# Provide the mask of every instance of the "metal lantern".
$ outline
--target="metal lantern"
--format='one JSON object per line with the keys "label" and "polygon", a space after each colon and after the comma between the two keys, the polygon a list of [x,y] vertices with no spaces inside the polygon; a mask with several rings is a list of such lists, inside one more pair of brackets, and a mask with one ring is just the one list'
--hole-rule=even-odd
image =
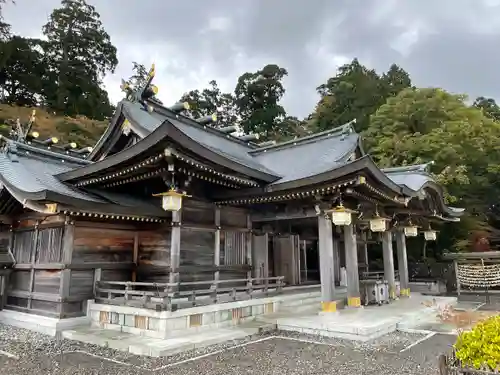
{"label": "metal lantern", "polygon": [[426,241],[435,241],[437,237],[437,232],[434,230],[428,230],[424,232],[424,237]]}
{"label": "metal lantern", "polygon": [[346,226],[351,224],[352,219],[351,212],[344,207],[345,206],[339,205],[341,206],[337,206],[332,212],[331,215],[332,223],[337,226]]}
{"label": "metal lantern", "polygon": [[405,226],[404,229],[404,233],[406,237],[414,237],[418,235],[418,228],[415,226],[411,226]]}
{"label": "metal lantern", "polygon": [[162,208],[166,211],[179,211],[182,207],[182,198],[187,195],[186,194],[180,193],[175,190],[176,189],[172,189],[169,191],[164,193],[156,194],[152,195],[155,196],[161,196],[162,198]]}
{"label": "metal lantern", "polygon": [[387,228],[386,222],[387,224],[387,219],[382,217],[375,217],[369,220],[370,227],[370,230],[374,232],[382,232],[386,231],[386,226]]}

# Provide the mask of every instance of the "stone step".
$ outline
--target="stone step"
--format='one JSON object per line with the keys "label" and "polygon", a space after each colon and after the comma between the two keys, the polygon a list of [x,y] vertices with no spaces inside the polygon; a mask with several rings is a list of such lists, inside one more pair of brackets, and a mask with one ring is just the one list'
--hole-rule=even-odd
{"label": "stone step", "polygon": [[275,329],[275,325],[265,322],[259,322],[253,321],[235,327],[222,329],[214,329],[196,333],[187,334],[181,337],[175,337],[164,339],[157,339],[104,329],[99,328],[83,327],[72,330],[63,331],[62,336],[67,339],[111,348],[117,350],[129,352],[138,355],[145,355],[155,357],[167,356],[182,352],[230,341],[238,340],[267,331]]}

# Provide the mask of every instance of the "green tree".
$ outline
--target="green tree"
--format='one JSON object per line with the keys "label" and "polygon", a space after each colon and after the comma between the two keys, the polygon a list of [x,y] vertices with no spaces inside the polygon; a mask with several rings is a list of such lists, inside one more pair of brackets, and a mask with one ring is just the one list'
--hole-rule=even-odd
{"label": "green tree", "polygon": [[470,233],[474,231],[495,230],[487,225],[488,219],[486,213],[500,194],[500,187],[497,182],[500,175],[500,124],[485,116],[482,111],[466,104],[466,96],[454,95],[440,89],[421,89],[409,88],[402,91],[395,97],[389,98],[386,104],[382,105],[371,118],[370,125],[363,135],[367,149],[381,167],[404,165],[433,161],[432,171],[437,179],[447,189],[446,199],[449,203],[467,208],[468,216],[464,218],[461,229],[449,234],[457,248],[469,246]]}
{"label": "green tree", "polygon": [[189,113],[194,119],[214,114],[215,112],[217,115],[217,122],[214,126],[221,127],[234,125],[238,119],[237,110],[235,106],[235,98],[229,93],[223,93],[218,86],[216,80],[209,81],[209,86],[201,91],[199,90],[192,90],[182,96],[180,100],[182,102],[188,102],[190,106]]}
{"label": "green tree", "polygon": [[312,125],[316,131],[321,131],[336,127],[356,119],[356,131],[364,131],[368,126],[370,117],[385,101],[387,97],[394,96],[404,88],[411,86],[411,81],[408,73],[394,63],[382,77],[378,75],[376,71],[361,64],[356,58],[351,63],[341,66],[335,76],[328,79],[326,83],[319,86],[317,90],[321,97],[311,117]]}
{"label": "green tree", "polygon": [[286,111],[279,103],[285,93],[285,89],[282,83],[283,78],[288,75],[287,70],[274,64],[270,64],[253,73],[247,72],[240,76],[236,85],[234,92],[235,102],[243,129],[247,133],[251,132],[260,134],[266,139],[271,139],[279,135],[282,131],[281,125],[286,116]]}
{"label": "green tree", "polygon": [[2,5],[8,2],[12,2],[9,0],[0,0],[0,42],[4,41],[9,36],[10,30],[10,25],[4,22],[4,20],[2,12]]}
{"label": "green tree", "polygon": [[35,106],[40,103],[42,96],[44,84],[46,80],[46,73],[48,69],[43,52],[43,42],[37,39],[29,39],[18,36],[14,36],[2,44],[2,55],[0,62],[0,96],[2,102],[13,105],[28,106]]}
{"label": "green tree", "polygon": [[[59,112],[69,115],[85,115],[92,118],[101,119],[111,115],[113,110],[106,93],[102,88],[102,79],[105,73],[113,72],[118,62],[116,54],[116,49],[111,42],[110,37],[104,29],[98,13],[92,5],[87,4],[85,0],[63,0],[61,7],[53,11],[48,22],[43,28],[43,32],[47,40],[47,47],[46,52],[51,65],[50,69],[54,76],[52,86],[48,87],[47,100],[50,107]],[[89,100],[93,106],[85,105]]]}
{"label": "green tree", "polygon": [[482,110],[485,115],[497,121],[500,121],[500,108],[497,104],[495,100],[491,98],[486,98],[481,96],[481,97],[476,98],[476,99],[473,104],[473,106]]}

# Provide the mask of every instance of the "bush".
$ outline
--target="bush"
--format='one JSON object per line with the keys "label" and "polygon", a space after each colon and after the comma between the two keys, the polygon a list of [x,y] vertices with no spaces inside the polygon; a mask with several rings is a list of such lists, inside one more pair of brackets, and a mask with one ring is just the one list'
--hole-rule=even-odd
{"label": "bush", "polygon": [[496,370],[500,364],[500,315],[497,315],[481,322],[476,325],[471,331],[463,332],[459,335],[455,344],[456,357],[461,361],[463,366],[469,366],[478,369],[484,369],[486,365],[488,370]]}

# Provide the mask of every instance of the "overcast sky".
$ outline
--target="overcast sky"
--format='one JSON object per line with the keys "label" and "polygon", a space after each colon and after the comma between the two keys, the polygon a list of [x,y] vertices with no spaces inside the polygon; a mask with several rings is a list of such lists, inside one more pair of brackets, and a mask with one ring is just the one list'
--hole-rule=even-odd
{"label": "overcast sky", "polygon": [[[157,69],[155,82],[160,88],[160,98],[167,104],[174,103],[184,92],[205,86],[208,81],[215,79],[224,90],[233,91],[237,77],[247,71],[254,71],[269,63],[275,63],[287,69],[290,76],[284,81],[287,92],[284,103],[288,113],[300,117],[310,114],[318,98],[314,89],[335,73],[338,66],[356,57],[363,63],[380,71],[386,70],[391,63],[397,63],[410,72],[414,84],[421,86],[439,86],[456,93],[466,93],[473,98],[480,95],[500,98],[500,92],[500,0],[234,0],[90,0],[101,15],[103,23],[118,51],[119,65],[114,75],[106,76],[105,83],[112,101],[117,102],[122,97],[119,87],[120,79],[130,76],[133,60],[148,65],[155,61]],[[60,4],[60,0],[16,0],[16,5],[5,5],[4,14],[6,21],[13,25],[13,32],[37,38],[52,9]]]}

